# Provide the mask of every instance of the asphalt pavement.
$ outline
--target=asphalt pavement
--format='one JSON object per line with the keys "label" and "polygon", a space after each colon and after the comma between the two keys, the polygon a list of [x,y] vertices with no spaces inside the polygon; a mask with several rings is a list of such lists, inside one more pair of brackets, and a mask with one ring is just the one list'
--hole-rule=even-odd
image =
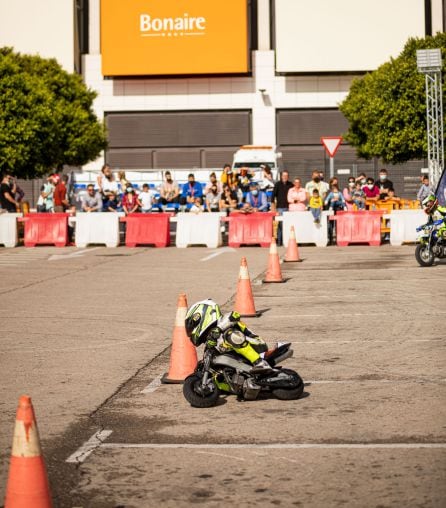
{"label": "asphalt pavement", "polygon": [[[33,398],[55,507],[85,507],[220,506],[230,503],[239,506],[396,506],[446,506],[446,370],[445,365],[446,261],[428,269],[416,265],[413,246],[352,247],[300,248],[303,262],[282,264],[285,284],[261,284],[261,276],[267,265],[268,249],[254,248],[231,249],[71,248],[0,249],[1,330],[0,413],[0,495],[3,499],[17,399],[24,392]],[[234,397],[223,397],[216,408],[201,410],[189,407],[178,385],[160,385],[159,376],[167,371],[178,293],[185,292],[190,302],[211,296],[229,310],[232,306],[241,256],[247,256],[256,305],[263,315],[245,321],[271,343],[276,339],[292,341],[295,354],[285,365],[298,371],[306,383],[304,396],[296,402],[265,398],[252,402],[240,402]]]}

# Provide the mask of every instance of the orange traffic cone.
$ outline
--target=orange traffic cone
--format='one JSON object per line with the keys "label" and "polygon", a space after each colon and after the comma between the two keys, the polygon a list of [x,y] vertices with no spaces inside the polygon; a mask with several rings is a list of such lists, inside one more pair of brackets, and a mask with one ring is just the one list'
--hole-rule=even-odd
{"label": "orange traffic cone", "polygon": [[41,452],[38,431],[30,396],[22,395],[19,400],[16,417],[8,481],[6,491],[5,508],[51,508],[52,504],[45,466]]}
{"label": "orange traffic cone", "polygon": [[302,260],[299,256],[298,246],[297,244],[294,226],[291,226],[290,231],[289,242],[288,240],[287,250],[285,255],[284,262],[301,262]]}
{"label": "orange traffic cone", "polygon": [[185,319],[187,312],[187,302],[186,295],[183,293],[179,295],[174,329],[173,331],[172,346],[170,360],[169,372],[162,377],[162,383],[183,383],[186,377],[194,372],[198,363],[196,350],[186,333],[185,324]]}
{"label": "orange traffic cone", "polygon": [[272,239],[270,247],[268,268],[265,277],[263,281],[265,283],[280,283],[285,282],[282,276],[276,242],[274,238]]}
{"label": "orange traffic cone", "polygon": [[253,297],[251,284],[248,269],[246,258],[242,256],[241,262],[238,281],[236,299],[234,307],[234,310],[244,317],[256,317],[261,314],[256,311]]}

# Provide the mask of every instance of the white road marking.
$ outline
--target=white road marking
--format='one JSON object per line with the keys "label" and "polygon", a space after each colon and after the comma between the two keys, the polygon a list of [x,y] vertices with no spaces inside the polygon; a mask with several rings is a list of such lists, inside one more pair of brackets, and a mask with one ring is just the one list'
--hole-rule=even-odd
{"label": "white road marking", "polygon": [[269,443],[265,444],[261,443],[257,444],[199,444],[179,443],[175,444],[167,443],[166,444],[154,443],[129,444],[123,443],[102,443],[100,448],[121,449],[131,448],[140,449],[181,449],[179,448],[200,450],[207,449],[215,450],[234,449],[277,449],[281,450],[296,449],[424,449],[446,449],[446,442],[439,442],[437,443],[338,443],[334,444],[324,443]]}
{"label": "white road marking", "polygon": [[103,441],[109,437],[112,433],[112,430],[101,430],[96,433],[87,441],[75,452],[65,461],[71,463],[82,463],[94,450],[103,445]]}
{"label": "white road marking", "polygon": [[[269,318],[278,319],[282,319],[287,318],[295,320],[296,318],[309,317],[309,318],[322,317],[326,318],[328,314],[317,313],[319,314],[297,314],[296,316],[289,314],[284,314],[268,315]],[[332,317],[363,317],[372,317],[376,318],[376,312],[372,312],[370,313],[335,313]],[[427,316],[432,317],[436,316],[440,314],[446,314],[446,311],[440,311],[436,310],[431,314],[427,314],[423,310],[423,316]],[[413,319],[419,320],[421,316],[414,314],[409,314],[404,316],[404,319],[409,319],[410,316]],[[395,316],[391,313],[384,313],[380,312],[380,316]]]}
{"label": "white road marking", "polygon": [[91,248],[73,252],[69,254],[64,254],[58,255],[60,254],[53,255],[48,258],[48,261],[52,261],[64,259],[68,259],[78,257],[82,257],[85,253],[94,251],[99,249],[103,247],[93,247],[95,248]]}
{"label": "white road marking", "polygon": [[227,458],[241,461],[245,461],[245,459],[240,457],[236,457],[232,455],[228,455],[217,453],[200,451],[196,453],[200,453],[198,454],[212,455]]}
{"label": "white road marking", "polygon": [[[371,339],[366,341],[350,340],[343,340],[335,341],[337,340],[315,341],[289,341],[293,344],[297,344],[301,345],[306,344],[348,344],[353,343],[358,344],[371,343],[375,344],[376,343],[384,343],[389,344],[390,340]],[[430,338],[428,339],[408,339],[403,341],[404,343],[409,342],[438,342],[443,340],[439,338]]]}
{"label": "white road marking", "polygon": [[141,393],[145,394],[149,394],[154,392],[160,385],[161,387],[161,380],[162,374],[160,374],[160,375],[154,378],[151,383],[148,384],[141,392]]}
{"label": "white road marking", "polygon": [[216,249],[213,253],[205,257],[200,259],[200,261],[206,261],[216,257],[222,254],[230,252],[235,252],[237,251],[233,248],[228,247],[224,247],[222,248]]}

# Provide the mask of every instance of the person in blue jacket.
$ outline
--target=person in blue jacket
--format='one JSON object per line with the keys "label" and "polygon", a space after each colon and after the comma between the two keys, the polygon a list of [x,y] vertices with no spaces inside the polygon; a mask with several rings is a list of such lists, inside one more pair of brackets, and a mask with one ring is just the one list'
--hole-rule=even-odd
{"label": "person in blue jacket", "polygon": [[188,176],[188,182],[182,186],[182,191],[180,199],[180,204],[184,206],[185,205],[189,205],[188,208],[190,208],[194,203],[197,197],[203,198],[203,192],[201,183],[195,181],[194,174],[190,173]]}
{"label": "person in blue jacket", "polygon": [[249,187],[249,191],[246,196],[244,205],[243,206],[243,211],[248,212],[260,212],[268,210],[268,205],[267,196],[265,192],[261,191],[256,183],[252,182]]}

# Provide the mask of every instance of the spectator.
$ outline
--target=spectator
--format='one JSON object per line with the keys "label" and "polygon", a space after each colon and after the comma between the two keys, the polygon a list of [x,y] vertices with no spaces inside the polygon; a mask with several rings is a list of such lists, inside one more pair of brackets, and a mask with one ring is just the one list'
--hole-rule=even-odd
{"label": "spectator", "polygon": [[[115,178],[112,172],[111,167],[106,163],[102,168],[100,173],[97,178],[97,186],[99,191],[102,195],[104,197],[112,193],[118,193],[118,183]],[[123,173],[125,179],[125,172],[120,172]]]}
{"label": "spectator", "polygon": [[39,197],[36,204],[36,209],[38,213],[44,213],[46,212],[45,199],[46,195],[44,191],[45,190],[45,186],[43,184],[40,188],[40,190]]}
{"label": "spectator", "polygon": [[11,188],[10,183],[12,180],[12,176],[6,173],[1,180],[0,189],[0,204],[2,208],[6,211],[10,213],[16,213],[19,203],[16,201]]}
{"label": "spectator", "polygon": [[128,186],[131,186],[131,184],[127,179],[125,171],[119,171],[118,174],[118,182],[120,186],[121,193],[125,193]]}
{"label": "spectator", "polygon": [[335,212],[341,210],[347,209],[344,199],[337,186],[333,185],[332,189],[327,196],[324,203],[330,210]]}
{"label": "spectator", "polygon": [[358,210],[364,210],[365,208],[365,202],[366,196],[364,191],[362,188],[360,181],[355,182],[355,187],[351,194],[353,202],[356,206]]}
{"label": "spectator", "polygon": [[216,186],[217,188],[217,192],[220,193],[222,192],[222,187],[220,182],[218,182],[215,172],[211,172],[209,176],[209,182],[206,184],[204,192],[205,196],[210,192],[211,188],[215,187]]}
{"label": "spectator", "polygon": [[272,191],[274,188],[275,183],[270,166],[266,164],[263,164],[259,166],[262,170],[262,177],[260,181],[260,190],[265,191]]}
{"label": "spectator", "polygon": [[250,172],[248,168],[244,167],[239,169],[241,170],[240,171],[238,177],[238,188],[243,192],[241,193],[245,193],[249,192],[249,186],[251,181],[253,177],[254,176],[252,172]]}
{"label": "spectator", "polygon": [[195,213],[200,213],[204,212],[204,209],[201,197],[196,197],[190,209],[190,212]]}
{"label": "spectator", "polygon": [[347,186],[343,189],[343,196],[346,203],[347,208],[349,211],[353,210],[353,203],[352,192],[354,191],[355,187],[355,177],[351,176],[348,180]]}
{"label": "spectator", "polygon": [[100,192],[96,191],[93,184],[89,184],[87,187],[87,193],[82,199],[82,210],[89,213],[94,212],[101,212],[103,207],[103,203],[102,198]]}
{"label": "spectator", "polygon": [[395,191],[393,188],[389,188],[388,191],[388,193],[385,199],[383,200],[388,201],[390,201],[394,203],[394,209],[399,207],[399,204],[401,200],[400,198],[396,196]]}
{"label": "spectator", "polygon": [[268,203],[266,193],[258,188],[258,184],[252,181],[249,188],[250,189],[246,196],[245,202],[243,206],[243,211],[248,212],[260,212],[267,211],[268,207]]}
{"label": "spectator", "polygon": [[152,211],[152,204],[156,201],[155,196],[155,192],[149,188],[149,184],[143,184],[142,191],[138,196],[141,206],[141,213],[148,213]]}
{"label": "spectator", "polygon": [[141,204],[135,191],[132,185],[129,185],[126,189],[125,195],[123,197],[122,202],[122,206],[123,210],[127,215],[133,213],[138,212],[139,208],[140,208]]}
{"label": "spectator", "polygon": [[295,178],[293,187],[289,189],[287,197],[290,211],[306,211],[307,194],[305,190],[301,185],[301,181],[299,178]]}
{"label": "spectator", "polygon": [[356,177],[356,181],[358,181],[360,182],[362,187],[364,187],[365,184],[366,186],[367,181],[367,177],[365,173],[363,172],[362,172]]}
{"label": "spectator", "polygon": [[55,188],[53,179],[53,175],[50,175],[47,179],[46,183],[43,186],[43,190],[41,194],[43,198],[42,207],[42,211],[47,212],[54,212],[54,190]]}
{"label": "spectator", "polygon": [[318,224],[319,222],[320,224],[320,219],[323,207],[323,203],[322,199],[319,194],[319,192],[317,189],[313,189],[313,194],[309,201],[309,210],[312,214],[314,218],[314,222]]}
{"label": "spectator", "polygon": [[193,205],[196,197],[202,197],[203,193],[201,184],[195,181],[194,174],[190,173],[188,176],[188,182],[183,185],[182,192],[180,200],[181,205]]}
{"label": "spectator", "polygon": [[380,194],[379,188],[375,185],[374,179],[370,177],[368,177],[365,186],[363,186],[363,190],[365,194],[366,199],[369,200],[377,200]]}
{"label": "spectator", "polygon": [[324,194],[327,195],[330,190],[331,190],[329,184],[330,183],[325,182],[324,177],[324,172],[320,170],[319,173],[319,175],[321,186],[322,191],[326,193]]}
{"label": "spectator", "polygon": [[[275,183],[273,191],[272,200],[272,208],[276,210],[279,215],[288,210],[288,190],[294,186],[289,180],[289,174],[287,170],[282,170],[279,181]],[[282,246],[282,222],[279,222],[277,230],[277,243]]]}
{"label": "spectator", "polygon": [[333,186],[335,186],[339,189],[338,177],[331,177],[329,181],[329,191],[331,191]]}
{"label": "spectator", "polygon": [[206,195],[206,207],[209,212],[219,212],[220,194],[218,191],[218,188],[216,184],[214,184]]}
{"label": "spectator", "polygon": [[118,199],[116,194],[112,192],[110,192],[105,199],[104,203],[103,204],[103,211],[106,212],[115,212],[115,213],[121,210],[121,203]]}
{"label": "spectator", "polygon": [[421,203],[427,197],[431,194],[432,194],[432,190],[430,185],[429,184],[429,178],[427,175],[423,175],[422,180],[422,184],[420,188],[417,193],[417,200]]}
{"label": "spectator", "polygon": [[58,213],[65,212],[69,207],[69,202],[67,198],[67,189],[65,183],[58,174],[52,175],[52,179],[54,186],[53,198],[54,202],[54,212]]}
{"label": "spectator", "polygon": [[328,189],[328,185],[320,179],[320,174],[319,170],[314,170],[312,173],[312,178],[305,186],[305,190],[307,194],[307,200],[311,197],[314,189],[316,188],[318,190],[320,197],[324,200],[327,194]]}
{"label": "spectator", "polygon": [[388,179],[388,175],[387,170],[383,168],[383,169],[380,170],[379,175],[379,182],[378,184],[380,192],[379,199],[384,199],[386,198],[388,194],[388,190],[393,187],[393,183],[392,181]]}
{"label": "spectator", "polygon": [[166,205],[180,202],[179,201],[179,195],[180,193],[178,184],[173,180],[170,172],[166,170],[165,175],[165,180],[160,188],[160,199],[162,204]]}
{"label": "spectator", "polygon": [[238,181],[237,174],[234,172],[229,164],[225,164],[223,168],[223,171],[221,175],[221,182],[223,185],[226,184],[232,189],[230,190],[236,190]]}
{"label": "spectator", "polygon": [[227,185],[223,185],[223,192],[220,199],[219,207],[221,211],[226,211],[229,215],[229,212],[236,210],[237,206],[237,196],[235,192],[230,189],[229,185],[225,184]]}

